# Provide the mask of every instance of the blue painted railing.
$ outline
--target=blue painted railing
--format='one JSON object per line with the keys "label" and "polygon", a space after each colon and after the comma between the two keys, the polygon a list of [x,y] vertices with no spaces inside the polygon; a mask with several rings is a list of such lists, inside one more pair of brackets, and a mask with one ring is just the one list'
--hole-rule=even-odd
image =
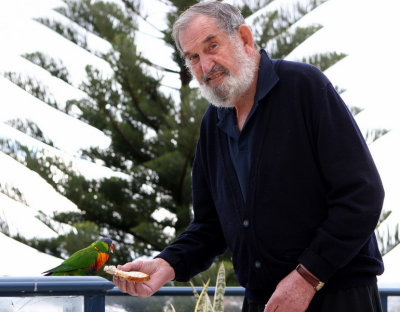
{"label": "blue painted railing", "polygon": [[114,284],[103,278],[95,276],[81,277],[73,276],[64,277],[45,276],[41,277],[0,277],[0,297],[17,297],[58,296],[62,297],[73,296],[83,296],[83,312],[105,312],[105,299],[106,291],[113,288]]}
{"label": "blue painted railing", "polygon": [[[60,297],[61,300],[66,300],[62,298],[83,297],[82,312],[105,312],[106,298],[112,298],[116,296],[126,297],[127,295],[121,292],[109,281],[103,278],[95,276],[88,277],[0,277],[0,303],[3,298],[28,297]],[[400,296],[400,284],[395,285],[380,285],[379,289],[383,311],[388,312],[388,296]],[[189,287],[162,287],[154,296],[176,297],[181,296],[193,296],[193,290]],[[225,291],[225,296],[242,297],[244,294],[244,289],[240,287],[227,287]],[[210,295],[214,295],[214,287],[210,287],[208,291]],[[200,292],[202,288],[198,286],[197,291]],[[142,300],[148,300],[148,298],[143,298]]]}
{"label": "blue painted railing", "polygon": [[[400,295],[400,283],[398,284],[384,285],[380,285],[379,290],[380,297],[381,301],[382,307],[383,312],[388,312],[388,297],[392,296],[399,297]],[[399,311],[398,309],[395,311]]]}

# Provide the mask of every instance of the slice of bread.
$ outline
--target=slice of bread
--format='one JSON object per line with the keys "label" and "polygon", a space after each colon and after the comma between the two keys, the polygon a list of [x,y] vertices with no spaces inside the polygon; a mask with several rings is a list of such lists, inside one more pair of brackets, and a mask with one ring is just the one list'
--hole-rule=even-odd
{"label": "slice of bread", "polygon": [[116,268],[117,267],[110,265],[112,266],[105,266],[103,270],[107,273],[108,273],[115,276],[121,277],[129,281],[138,282],[144,282],[150,280],[150,275],[147,274],[142,272],[135,271],[131,271],[129,272],[120,270]]}

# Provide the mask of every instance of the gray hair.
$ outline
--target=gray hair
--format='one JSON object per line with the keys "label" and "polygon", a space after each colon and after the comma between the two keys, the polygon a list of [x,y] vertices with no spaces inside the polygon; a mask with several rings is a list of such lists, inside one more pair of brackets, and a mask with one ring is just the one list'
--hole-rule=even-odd
{"label": "gray hair", "polygon": [[190,7],[180,15],[173,25],[172,34],[173,39],[178,49],[181,53],[183,52],[179,40],[179,32],[187,27],[190,22],[195,18],[201,15],[205,15],[214,19],[221,30],[225,31],[229,35],[235,35],[237,28],[241,25],[246,23],[239,9],[227,3],[216,1],[207,1],[198,3]]}

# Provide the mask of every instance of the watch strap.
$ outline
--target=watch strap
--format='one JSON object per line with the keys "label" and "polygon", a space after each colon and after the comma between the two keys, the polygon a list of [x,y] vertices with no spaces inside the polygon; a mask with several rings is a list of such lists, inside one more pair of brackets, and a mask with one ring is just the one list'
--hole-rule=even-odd
{"label": "watch strap", "polygon": [[316,277],[308,270],[301,264],[299,264],[296,268],[296,270],[308,283],[312,285],[315,290],[318,291],[324,286],[324,283],[322,282]]}

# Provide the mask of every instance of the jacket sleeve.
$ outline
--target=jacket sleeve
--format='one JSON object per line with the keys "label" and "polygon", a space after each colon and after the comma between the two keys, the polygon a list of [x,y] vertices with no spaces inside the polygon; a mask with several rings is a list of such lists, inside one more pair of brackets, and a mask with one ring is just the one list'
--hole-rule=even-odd
{"label": "jacket sleeve", "polygon": [[175,280],[180,281],[187,281],[195,275],[209,267],[216,256],[224,252],[226,248],[226,244],[210,191],[205,176],[201,162],[200,141],[197,148],[192,171],[192,183],[193,211],[194,213],[193,220],[184,232],[180,234],[172,244],[168,246],[157,256],[169,262],[175,271]]}
{"label": "jacket sleeve", "polygon": [[326,281],[339,269],[344,266],[354,258],[372,235],[377,224],[382,208],[384,193],[380,178],[366,143],[353,118],[347,107],[332,85],[329,81],[324,86],[313,93],[311,97],[314,104],[312,115],[313,138],[315,149],[315,157],[327,190],[326,199],[328,210],[327,217],[318,229],[310,245],[299,258],[299,262],[303,264],[321,280]]}

